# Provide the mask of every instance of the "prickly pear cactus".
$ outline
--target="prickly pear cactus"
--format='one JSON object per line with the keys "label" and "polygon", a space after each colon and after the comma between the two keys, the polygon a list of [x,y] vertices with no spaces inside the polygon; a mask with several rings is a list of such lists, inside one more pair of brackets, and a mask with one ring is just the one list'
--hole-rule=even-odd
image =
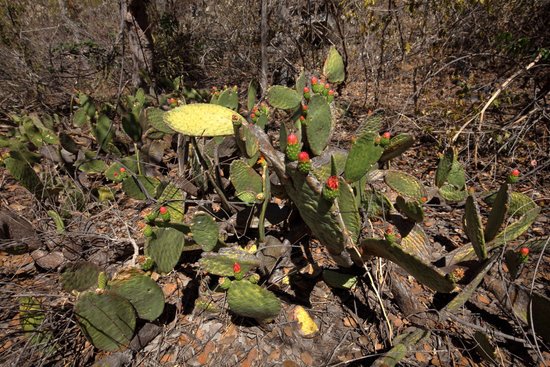
{"label": "prickly pear cactus", "polygon": [[422,200],[423,197],[426,197],[426,191],[422,183],[413,176],[403,172],[394,170],[390,170],[386,172],[385,179],[386,184],[398,193],[403,196],[409,197],[418,201]]}
{"label": "prickly pear cactus", "polygon": [[436,186],[440,188],[447,182],[447,179],[453,163],[456,159],[456,151],[451,147],[446,149],[444,153],[441,155],[436,172],[435,181]]}
{"label": "prickly pear cactus", "polygon": [[119,275],[109,283],[109,289],[114,293],[128,300],[132,305],[136,311],[138,317],[149,321],[153,321],[161,315],[164,309],[165,302],[162,290],[151,278],[136,271]]}
{"label": "prickly pear cactus", "polygon": [[182,190],[180,189],[174,184],[170,182],[164,189],[160,195],[158,200],[163,206],[167,208],[169,214],[172,222],[177,223],[183,221],[184,213],[184,196]]}
{"label": "prickly pear cactus", "polygon": [[281,309],[281,304],[278,298],[271,292],[264,289],[258,285],[254,284],[247,280],[241,280],[239,281],[234,281],[228,291],[227,296],[228,304],[231,311],[241,316],[253,318],[260,322],[270,321],[277,317]]}
{"label": "prickly pear cactus", "polygon": [[487,251],[485,245],[485,239],[478,205],[475,199],[471,194],[466,198],[465,211],[463,217],[463,222],[464,230],[471,242],[474,250],[481,261],[487,258]]}
{"label": "prickly pear cactus", "polygon": [[261,176],[251,167],[245,162],[241,160],[236,160],[231,163],[230,170],[230,178],[236,190],[237,197],[244,202],[250,204],[257,202],[258,194],[262,193],[263,187]]}
{"label": "prickly pear cactus", "polygon": [[146,119],[150,126],[159,131],[163,133],[169,134],[173,134],[175,131],[168,126],[164,121],[164,117],[165,111],[159,108],[151,108],[146,108]]}
{"label": "prickly pear cactus", "polygon": [[[145,176],[128,176],[122,183],[122,189],[126,195],[132,198],[139,200],[144,200],[150,197],[155,197],[156,191],[158,186],[160,182],[157,178]],[[139,184],[136,182],[139,181]]]}
{"label": "prickly pear cactus", "polygon": [[395,206],[397,210],[408,218],[418,223],[422,222],[424,219],[424,213],[422,207],[418,201],[411,200],[409,201],[402,197],[403,196],[398,196],[396,200]]}
{"label": "prickly pear cactus", "polygon": [[76,291],[81,292],[91,288],[96,288],[98,285],[98,278],[101,268],[95,264],[88,262],[75,262],[77,263],[72,263],[66,266],[61,275],[61,279],[63,287],[66,291]]}
{"label": "prickly pear cactus", "polygon": [[233,122],[234,115],[237,120],[244,121],[243,117],[229,108],[214,104],[197,103],[181,106],[165,113],[163,117],[166,124],[172,129],[182,134],[193,136],[203,136],[208,137],[230,135],[234,133]]}
{"label": "prickly pear cactus", "polygon": [[362,178],[375,163],[379,160],[383,153],[384,149],[379,145],[374,143],[377,135],[378,134],[370,133],[366,133],[353,141],[347,158],[344,172],[344,176],[348,182],[355,182]]}
{"label": "prickly pear cactus", "polygon": [[267,92],[267,98],[272,107],[288,110],[298,108],[302,100],[302,96],[296,90],[283,86],[276,85],[269,88]]}
{"label": "prickly pear cactus", "polygon": [[500,228],[504,222],[508,209],[508,196],[509,185],[505,183],[501,185],[501,186],[497,194],[490,213],[487,222],[485,230],[485,241],[488,242],[494,239],[498,232]]}
{"label": "prickly pear cactus", "polygon": [[345,68],[344,63],[342,57],[335,47],[333,45],[329,51],[327,58],[325,60],[323,68],[323,73],[326,77],[329,82],[334,83],[340,83],[344,81],[345,77]]}
{"label": "prickly pear cactus", "polygon": [[33,194],[40,200],[48,196],[48,193],[39,177],[29,164],[27,162],[13,158],[6,158],[4,161],[5,166],[13,177],[20,182],[23,187],[24,187]]}
{"label": "prickly pear cactus", "polygon": [[435,268],[428,263],[424,262],[417,257],[404,251],[400,245],[394,242],[378,239],[369,238],[361,242],[361,246],[364,256],[372,255],[382,257],[395,263],[404,269],[421,283],[436,291],[446,293],[452,292],[455,287],[453,283],[442,274]]}
{"label": "prickly pear cactus", "polygon": [[183,233],[173,228],[158,228],[153,234],[153,235],[148,241],[145,248],[145,255],[150,257],[154,261],[157,271],[163,273],[167,273],[173,270],[176,265],[179,261],[185,242],[185,237]]}
{"label": "prickly pear cactus", "polygon": [[210,252],[204,252],[199,262],[202,268],[209,273],[221,276],[234,276],[234,264],[236,263],[240,264],[240,269],[243,274],[259,266],[260,264],[259,260],[253,255],[238,247],[234,247],[230,248],[221,248],[218,253]]}
{"label": "prickly pear cactus", "polygon": [[202,247],[203,251],[212,251],[218,243],[219,233],[219,227],[218,225],[212,216],[205,212],[196,212],[193,218],[191,226],[191,230],[193,238],[197,244],[198,244]]}
{"label": "prickly pear cactus", "polygon": [[81,329],[90,341],[96,348],[107,351],[117,351],[125,349],[129,344],[133,336],[136,324],[136,314],[132,305],[129,301],[120,296],[110,292],[97,293],[93,292],[86,292],[80,295],[75,306],[75,314]]}
{"label": "prickly pear cactus", "polygon": [[216,104],[220,105],[235,111],[238,109],[239,103],[237,89],[236,87],[234,88],[227,88],[222,91],[219,95],[216,100]]}
{"label": "prickly pear cactus", "polygon": [[308,114],[305,123],[305,130],[307,141],[312,153],[315,155],[321,155],[323,151],[326,147],[329,141],[332,128],[332,118],[329,104],[327,102],[324,96],[320,95],[313,95],[308,105]]}
{"label": "prickly pear cactus", "polygon": [[407,134],[400,134],[391,138],[389,144],[385,147],[382,155],[379,160],[382,163],[386,162],[390,160],[399,156],[408,149],[414,144],[414,139],[411,135]]}

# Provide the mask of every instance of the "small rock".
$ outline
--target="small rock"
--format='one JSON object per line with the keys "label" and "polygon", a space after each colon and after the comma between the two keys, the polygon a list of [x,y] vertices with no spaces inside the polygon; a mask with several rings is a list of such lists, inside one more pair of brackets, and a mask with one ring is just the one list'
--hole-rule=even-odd
{"label": "small rock", "polygon": [[64,261],[64,257],[62,252],[56,251],[49,253],[46,251],[38,249],[30,253],[37,266],[43,269],[48,270],[54,270],[58,268]]}

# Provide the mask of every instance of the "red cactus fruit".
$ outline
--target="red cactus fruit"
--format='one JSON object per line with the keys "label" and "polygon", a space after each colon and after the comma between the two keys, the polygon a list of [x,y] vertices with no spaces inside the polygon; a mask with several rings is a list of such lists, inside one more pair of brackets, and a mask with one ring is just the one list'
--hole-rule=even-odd
{"label": "red cactus fruit", "polygon": [[519,251],[521,256],[525,257],[528,256],[529,252],[529,248],[525,247],[521,247]]}
{"label": "red cactus fruit", "polygon": [[307,111],[308,109],[308,105],[302,104],[302,109],[303,111]]}
{"label": "red cactus fruit", "polygon": [[391,136],[390,132],[386,132],[384,133],[383,133],[382,137],[385,139],[389,139]]}
{"label": "red cactus fruit", "polygon": [[234,273],[236,273],[236,274],[241,272],[241,268],[240,264],[236,262],[235,264],[234,262],[233,269]]}
{"label": "red cactus fruit", "polygon": [[115,177],[119,176],[118,175],[118,173],[116,172],[112,175]]}
{"label": "red cactus fruit", "polygon": [[337,176],[331,176],[327,179],[326,184],[326,186],[332,190],[338,190],[339,186],[339,181]]}
{"label": "red cactus fruit", "polygon": [[519,177],[520,173],[521,172],[517,169],[515,169],[511,171],[511,175],[514,177]]}
{"label": "red cactus fruit", "polygon": [[251,119],[255,119],[256,118],[256,114],[254,113],[253,113],[250,115]]}
{"label": "red cactus fruit", "polygon": [[311,83],[312,85],[316,85],[318,83],[318,79],[314,76],[312,77],[311,78]]}
{"label": "red cactus fruit", "polygon": [[299,117],[300,121],[303,121],[301,122],[305,121],[305,117],[304,116],[301,116]]}
{"label": "red cactus fruit", "polygon": [[299,153],[298,157],[298,161],[301,162],[308,162],[310,159],[309,154],[307,152],[303,151]]}
{"label": "red cactus fruit", "polygon": [[291,133],[287,138],[287,144],[290,145],[294,145],[298,143],[298,138],[295,134]]}
{"label": "red cactus fruit", "polygon": [[335,91],[331,89],[328,91],[328,94],[329,96],[333,96],[335,92],[333,92]]}
{"label": "red cactus fruit", "polygon": [[122,167],[119,169],[120,173],[123,173],[127,170],[123,167]]}
{"label": "red cactus fruit", "polygon": [[310,91],[310,89],[308,87],[304,87],[303,90],[304,93],[309,93]]}
{"label": "red cactus fruit", "polygon": [[421,196],[421,201],[422,203],[426,203],[428,200],[429,199],[425,196],[423,196],[422,198]]}
{"label": "red cactus fruit", "polygon": [[330,85],[331,84],[327,83],[325,85],[324,83],[324,88],[328,90],[330,89]]}
{"label": "red cactus fruit", "polygon": [[161,206],[159,209],[159,213],[162,215],[166,214],[168,210],[167,209],[165,206]]}

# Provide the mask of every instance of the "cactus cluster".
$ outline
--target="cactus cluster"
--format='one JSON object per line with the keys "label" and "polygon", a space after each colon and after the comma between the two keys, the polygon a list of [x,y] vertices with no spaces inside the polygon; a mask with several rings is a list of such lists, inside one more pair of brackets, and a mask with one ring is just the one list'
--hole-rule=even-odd
{"label": "cactus cluster", "polygon": [[162,313],[164,309],[164,295],[158,284],[148,276],[136,270],[130,270],[119,274],[113,279],[109,281],[104,273],[94,264],[87,262],[73,263],[62,273],[62,280],[64,289],[76,292],[77,296],[74,311],[80,327],[85,335],[96,348],[107,351],[116,351],[125,349],[129,344],[134,334],[138,318],[150,321],[157,319]]}

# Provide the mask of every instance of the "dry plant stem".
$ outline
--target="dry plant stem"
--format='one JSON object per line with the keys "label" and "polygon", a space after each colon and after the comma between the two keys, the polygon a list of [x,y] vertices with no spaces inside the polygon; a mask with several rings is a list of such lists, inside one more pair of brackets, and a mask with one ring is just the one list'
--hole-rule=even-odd
{"label": "dry plant stem", "polygon": [[[507,88],[510,83],[522,73],[529,70],[539,62],[542,57],[542,53],[539,53],[534,60],[523,69],[519,70],[510,77],[496,90],[488,101],[484,106],[481,111],[472,118],[465,122],[451,140],[454,143],[466,127],[479,116],[479,121],[477,129],[478,133],[478,137],[481,132],[486,110],[487,110],[504,89]],[[474,164],[477,165],[478,147],[479,142],[477,138],[474,144]]]}
{"label": "dry plant stem", "polygon": [[264,199],[262,205],[259,217],[258,230],[258,241],[261,243],[265,242],[265,217],[270,196],[271,196],[269,175],[268,166],[265,160],[262,164],[262,169],[263,191]]}
{"label": "dry plant stem", "polygon": [[480,326],[466,321],[455,315],[451,313],[447,313],[448,317],[461,324],[469,328],[485,333],[485,334],[497,336],[509,340],[522,343],[524,345],[530,345],[529,341],[525,339],[515,337],[496,330],[491,329]]}
{"label": "dry plant stem", "polygon": [[388,332],[390,345],[392,345],[392,340],[393,330],[385,308],[384,306],[377,287],[376,286],[373,278],[365,263],[364,268],[369,279],[371,285],[375,293],[377,299],[379,303],[386,323],[388,328]]}
{"label": "dry plant stem", "polygon": [[191,141],[193,145],[196,154],[209,182],[210,182],[219,196],[221,201],[222,207],[229,213],[235,213],[231,205],[228,201],[224,194],[222,189],[218,185],[212,176],[204,159],[201,153],[197,143],[195,137],[191,137]]}

